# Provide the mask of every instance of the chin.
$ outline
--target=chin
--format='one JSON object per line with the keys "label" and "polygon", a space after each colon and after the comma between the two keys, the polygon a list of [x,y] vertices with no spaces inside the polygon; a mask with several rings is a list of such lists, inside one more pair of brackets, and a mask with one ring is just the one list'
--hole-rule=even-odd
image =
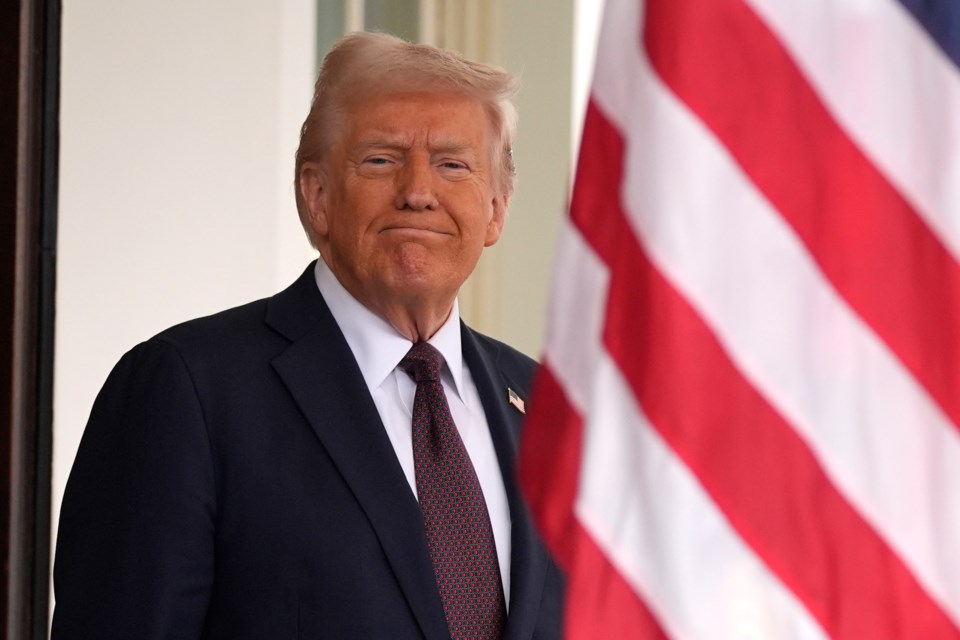
{"label": "chin", "polygon": [[384,269],[385,281],[399,288],[428,286],[433,281],[437,280],[437,274],[443,272],[442,268],[435,261],[430,259],[430,254],[418,246],[412,247],[406,246],[393,253]]}
{"label": "chin", "polygon": [[443,268],[407,269],[392,272],[384,281],[387,289],[393,292],[399,297],[406,299],[424,301],[435,301],[439,303],[445,303],[446,299],[455,297],[458,287],[451,287],[451,283],[445,278],[439,277],[444,273]]}

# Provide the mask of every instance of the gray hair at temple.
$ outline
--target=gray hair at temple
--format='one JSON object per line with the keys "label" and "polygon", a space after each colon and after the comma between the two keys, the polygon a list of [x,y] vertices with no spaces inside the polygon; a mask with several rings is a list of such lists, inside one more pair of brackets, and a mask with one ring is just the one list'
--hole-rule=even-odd
{"label": "gray hair at temple", "polygon": [[296,200],[301,222],[311,243],[316,246],[307,208],[300,190],[300,175],[304,162],[321,162],[344,129],[344,117],[353,106],[379,96],[405,92],[430,92],[462,94],[477,99],[484,107],[489,117],[495,149],[491,149],[495,186],[501,193],[512,195],[516,170],[511,155],[516,133],[517,113],[512,99],[519,88],[519,81],[514,75],[498,67],[466,60],[459,54],[427,45],[410,43],[397,37],[381,33],[357,32],[346,36],[336,42],[324,59],[316,85],[310,111],[302,127],[295,165]]}

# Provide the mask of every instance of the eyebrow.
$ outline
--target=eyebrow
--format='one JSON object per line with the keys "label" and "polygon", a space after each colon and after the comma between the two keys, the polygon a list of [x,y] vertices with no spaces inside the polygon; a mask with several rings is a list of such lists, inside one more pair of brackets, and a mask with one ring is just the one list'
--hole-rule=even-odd
{"label": "eyebrow", "polygon": [[456,139],[449,139],[447,140],[441,140],[429,147],[433,153],[440,152],[459,154],[464,153],[472,153],[476,150],[467,143]]}
{"label": "eyebrow", "polygon": [[[361,141],[354,147],[355,151],[365,151],[370,149],[383,148],[402,151],[410,148],[410,142],[399,136],[378,136]],[[448,138],[436,141],[430,144],[430,153],[452,153],[456,154],[471,153],[475,151],[469,143],[455,138]]]}
{"label": "eyebrow", "polygon": [[408,148],[409,144],[399,137],[378,137],[360,141],[354,148],[355,150],[362,151],[374,148],[385,148],[402,150]]}

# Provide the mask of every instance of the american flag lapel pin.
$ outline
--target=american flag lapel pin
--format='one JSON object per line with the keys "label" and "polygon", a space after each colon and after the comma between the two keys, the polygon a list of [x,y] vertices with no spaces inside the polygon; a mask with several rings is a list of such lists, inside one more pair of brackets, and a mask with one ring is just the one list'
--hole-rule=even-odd
{"label": "american flag lapel pin", "polygon": [[526,414],[524,401],[513,389],[508,387],[507,391],[508,395],[508,402],[512,405],[522,414]]}

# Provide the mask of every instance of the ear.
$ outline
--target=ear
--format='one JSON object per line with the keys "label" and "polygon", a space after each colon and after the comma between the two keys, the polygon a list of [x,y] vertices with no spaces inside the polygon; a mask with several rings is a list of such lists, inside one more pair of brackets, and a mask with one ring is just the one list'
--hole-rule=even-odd
{"label": "ear", "polygon": [[306,206],[314,233],[318,237],[326,237],[328,233],[327,202],[326,174],[320,164],[316,162],[305,162],[301,167],[298,179],[300,194]]}
{"label": "ear", "polygon": [[487,224],[484,246],[487,247],[491,246],[497,242],[501,236],[505,221],[509,200],[509,194],[500,194],[493,197],[492,204],[492,214],[490,219]]}

